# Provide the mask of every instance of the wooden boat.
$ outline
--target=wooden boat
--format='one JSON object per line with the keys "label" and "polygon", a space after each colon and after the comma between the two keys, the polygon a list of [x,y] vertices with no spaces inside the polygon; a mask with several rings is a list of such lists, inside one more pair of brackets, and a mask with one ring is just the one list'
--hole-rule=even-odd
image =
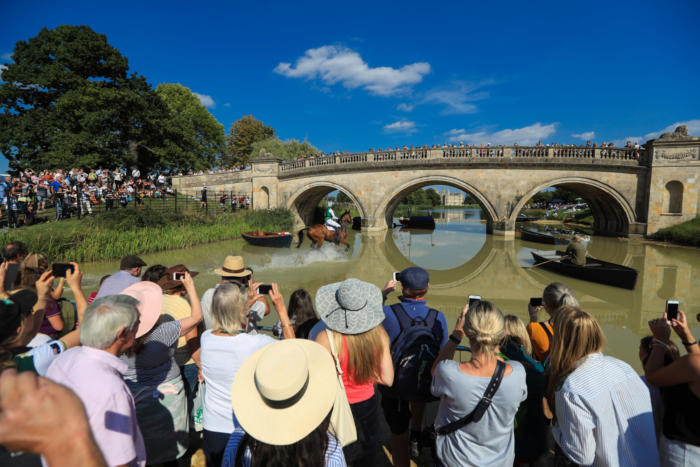
{"label": "wooden boat", "polygon": [[270,247],[290,247],[293,237],[293,235],[289,232],[274,232],[252,231],[247,232],[243,232],[242,235],[245,240],[252,245]]}
{"label": "wooden boat", "polygon": [[435,219],[431,216],[412,216],[409,218],[400,218],[399,220],[401,224],[405,227],[415,228],[430,229],[435,229]]}
{"label": "wooden boat", "polygon": [[529,230],[524,229],[520,229],[520,235],[522,240],[546,244],[563,245],[567,243],[567,241],[561,238],[551,235]]}
{"label": "wooden boat", "polygon": [[535,264],[545,263],[540,267],[551,271],[579,279],[632,290],[634,289],[637,281],[638,271],[632,268],[608,262],[590,257],[586,257],[586,266],[580,266],[568,263],[563,263],[557,259],[565,253],[557,251],[555,255],[544,256],[533,252],[531,254],[535,260]]}
{"label": "wooden boat", "polygon": [[516,222],[528,222],[537,220],[539,218],[532,216],[528,216],[522,213],[516,217]]}

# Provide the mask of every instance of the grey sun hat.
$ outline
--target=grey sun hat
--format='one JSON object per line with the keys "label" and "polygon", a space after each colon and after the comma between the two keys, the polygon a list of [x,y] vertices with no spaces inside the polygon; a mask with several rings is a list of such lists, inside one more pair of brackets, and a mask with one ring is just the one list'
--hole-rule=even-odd
{"label": "grey sun hat", "polygon": [[383,298],[380,289],[375,285],[355,279],[348,279],[344,281],[323,286],[316,293],[315,301],[316,309],[321,319],[328,328],[339,333],[352,335],[363,333],[372,329],[383,322],[385,315],[383,311]]}

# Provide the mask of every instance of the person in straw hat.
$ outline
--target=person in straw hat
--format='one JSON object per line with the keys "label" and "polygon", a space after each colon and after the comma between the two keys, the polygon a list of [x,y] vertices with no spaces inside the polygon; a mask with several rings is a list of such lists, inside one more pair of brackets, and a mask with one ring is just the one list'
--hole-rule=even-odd
{"label": "person in straw hat", "polygon": [[[211,318],[214,329],[205,330],[201,337],[201,359],[202,373],[207,388],[204,394],[203,433],[203,448],[208,466],[219,466],[228,440],[235,426],[234,415],[231,410],[231,394],[230,389],[238,370],[247,358],[260,349],[275,342],[273,338],[264,334],[244,332],[248,327],[247,296],[246,291],[235,283],[224,283],[219,286],[214,293],[211,311]],[[294,338],[294,332],[284,304],[284,298],[279,292],[276,284],[272,284],[270,296],[279,314],[287,338]]]}
{"label": "person in straw hat", "polygon": [[386,332],[381,324],[385,318],[382,293],[377,286],[355,279],[349,279],[324,286],[319,289],[315,297],[316,309],[327,330],[316,335],[316,341],[325,347],[332,353],[334,348],[338,356],[343,373],[342,377],[357,429],[361,452],[359,459],[348,459],[348,462],[370,466],[375,464],[375,458],[379,443],[378,402],[373,383],[392,386],[394,377],[394,369],[390,352],[390,342]]}
{"label": "person in straw hat", "polygon": [[146,306],[139,307],[140,322],[136,335],[136,342],[121,358],[128,366],[124,378],[134,398],[138,423],[142,433],[146,447],[148,465],[173,461],[185,454],[188,446],[189,424],[185,391],[180,369],[174,359],[174,355],[178,340],[201,322],[201,308],[192,277],[186,272],[182,282],[190,299],[191,315],[182,319],[166,321],[161,318],[163,299],[162,289],[152,282],[139,282],[128,287],[121,293],[133,297]]}
{"label": "person in straw hat", "polygon": [[231,397],[233,410],[240,425],[233,432],[226,447],[222,467],[247,466],[278,466],[297,465],[342,467],[346,465],[342,449],[338,441],[328,430],[336,393],[339,389],[335,366],[327,350],[313,341],[295,339],[276,342],[257,351],[246,360],[237,373],[231,389]]}
{"label": "person in straw hat", "polygon": [[247,290],[247,306],[250,317],[249,323],[252,330],[256,323],[260,321],[271,312],[265,297],[256,293],[257,289],[260,283],[253,283],[253,272],[251,268],[246,267],[242,256],[227,256],[221,268],[214,269],[214,273],[221,277],[221,282],[214,287],[205,291],[201,298],[204,324],[205,329],[214,329],[210,312],[213,296],[216,289],[220,285],[226,283],[234,283]]}

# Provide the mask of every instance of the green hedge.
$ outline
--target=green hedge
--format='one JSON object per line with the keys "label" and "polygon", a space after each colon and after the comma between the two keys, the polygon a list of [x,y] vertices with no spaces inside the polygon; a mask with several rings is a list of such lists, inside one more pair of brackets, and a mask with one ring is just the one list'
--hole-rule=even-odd
{"label": "green hedge", "polygon": [[700,247],[700,215],[694,219],[674,226],[662,229],[661,229],[648,237],[652,239],[672,242],[687,245]]}

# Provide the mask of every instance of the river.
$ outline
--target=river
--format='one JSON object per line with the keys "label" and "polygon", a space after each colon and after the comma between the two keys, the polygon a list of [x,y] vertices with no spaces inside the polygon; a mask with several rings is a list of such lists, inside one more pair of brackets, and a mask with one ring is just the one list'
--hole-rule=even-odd
{"label": "river", "polygon": [[[527,304],[530,297],[540,296],[545,286],[554,281],[564,282],[573,289],[583,308],[597,317],[607,337],[605,352],[626,361],[639,371],[638,340],[649,333],[647,321],[662,315],[666,299],[677,298],[690,320],[695,336],[700,335],[700,328],[695,318],[700,311],[700,249],[676,246],[662,246],[623,239],[594,236],[588,246],[591,256],[632,267],[640,271],[635,291],[590,283],[558,275],[538,268],[528,269],[533,263],[530,252],[535,250],[552,251],[556,246],[520,241],[508,241],[488,235],[478,209],[435,209],[436,225],[435,231],[395,229],[373,235],[349,231],[349,252],[326,243],[321,250],[312,250],[306,238],[301,248],[275,249],[251,246],[240,240],[227,241],[178,250],[140,255],[149,265],[160,263],[169,267],[180,262],[201,273],[194,280],[200,294],[219,281],[213,270],[221,265],[226,255],[243,255],[247,266],[254,268],[256,281],[278,283],[286,298],[297,288],[304,288],[314,294],[321,285],[353,277],[382,286],[392,277],[392,273],[415,264],[430,272],[429,305],[445,312],[452,327],[469,294],[476,294],[493,302],[505,313],[515,314],[527,322]],[[85,291],[97,289],[100,277],[118,270],[118,261],[83,264]],[[273,324],[273,312],[263,324]],[[394,302],[398,293],[389,296],[388,304]]]}

